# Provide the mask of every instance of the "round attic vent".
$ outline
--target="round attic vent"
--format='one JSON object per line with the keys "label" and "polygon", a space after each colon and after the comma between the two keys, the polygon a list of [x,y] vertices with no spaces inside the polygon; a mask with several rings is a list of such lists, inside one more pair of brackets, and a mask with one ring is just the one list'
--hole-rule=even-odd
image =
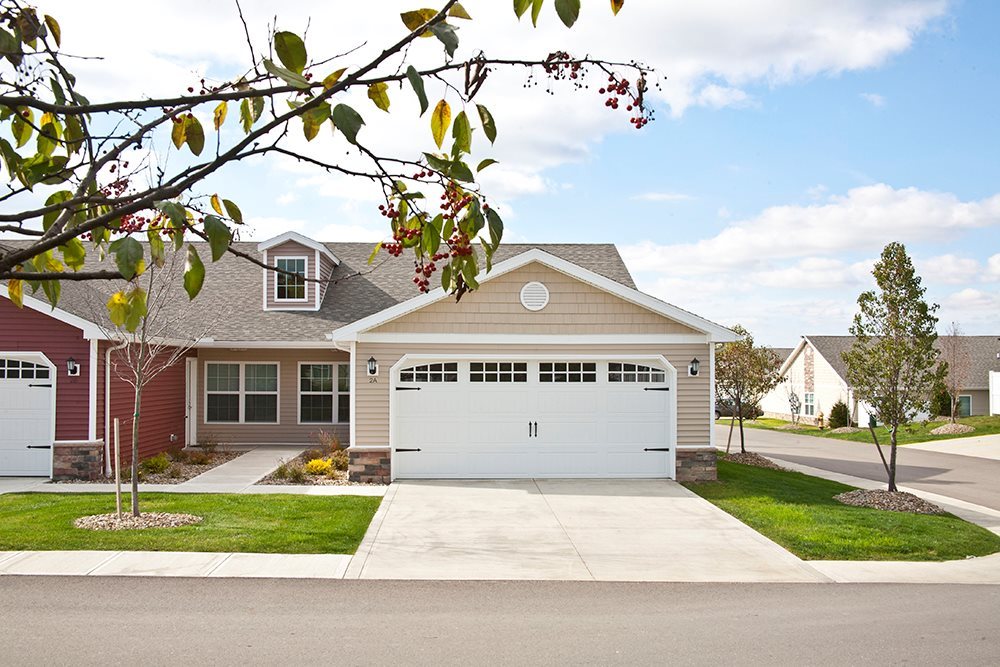
{"label": "round attic vent", "polygon": [[549,302],[549,292],[545,285],[539,282],[529,282],[523,286],[520,292],[520,301],[525,308],[531,311],[538,311],[544,308]]}

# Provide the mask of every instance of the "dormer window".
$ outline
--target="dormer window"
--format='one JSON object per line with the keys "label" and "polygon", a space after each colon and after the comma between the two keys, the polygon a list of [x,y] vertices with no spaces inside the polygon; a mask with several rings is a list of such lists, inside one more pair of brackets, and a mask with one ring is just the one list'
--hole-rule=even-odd
{"label": "dormer window", "polygon": [[275,267],[279,270],[276,272],[275,301],[304,301],[308,298],[305,278],[307,275],[308,257],[283,257],[275,259]]}

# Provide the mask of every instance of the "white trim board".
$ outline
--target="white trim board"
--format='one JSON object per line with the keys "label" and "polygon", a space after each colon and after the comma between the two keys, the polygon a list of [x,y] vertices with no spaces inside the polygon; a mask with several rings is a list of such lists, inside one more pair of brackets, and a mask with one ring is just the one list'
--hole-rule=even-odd
{"label": "white trim board", "polygon": [[258,251],[263,252],[269,249],[288,242],[293,242],[321,253],[330,259],[335,265],[339,265],[341,262],[325,245],[294,231],[289,231],[261,242],[257,246]]}
{"label": "white trim board", "polygon": [[438,334],[416,333],[358,333],[356,339],[357,343],[396,343],[460,345],[465,344],[528,345],[621,345],[625,344],[646,345],[696,344],[703,345],[708,342],[708,335],[663,334],[659,335],[634,335],[626,334],[604,335],[518,334],[454,334],[442,333]]}
{"label": "white trim board", "polygon": [[[584,268],[536,248],[499,263],[480,282],[484,284],[495,278],[535,262],[539,263],[658,314],[704,333],[709,341],[722,342],[732,342],[738,340],[738,336],[731,330]],[[439,286],[426,294],[420,295],[333,331],[329,336],[333,340],[348,342],[356,340],[359,334],[449,297],[449,293]]]}

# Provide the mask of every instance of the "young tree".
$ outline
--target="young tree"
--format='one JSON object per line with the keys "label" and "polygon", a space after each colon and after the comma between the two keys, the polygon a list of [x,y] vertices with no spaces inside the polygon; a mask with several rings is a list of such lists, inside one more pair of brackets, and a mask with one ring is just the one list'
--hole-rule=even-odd
{"label": "young tree", "polygon": [[971,369],[971,358],[967,342],[958,323],[952,322],[946,331],[945,335],[939,338],[939,347],[942,366],[946,369],[943,382],[949,397],[950,405],[949,415],[951,423],[956,423],[958,414],[958,397],[961,390],[968,386],[969,377]]}
{"label": "young tree", "polygon": [[792,425],[796,425],[799,423],[802,404],[801,399],[795,389],[798,384],[798,378],[796,373],[790,369],[784,381],[786,398],[789,406]]}
{"label": "young tree", "polygon": [[[238,204],[218,194],[199,194],[192,189],[226,166],[260,156],[285,156],[323,171],[376,183],[385,197],[380,209],[392,239],[374,247],[372,259],[382,250],[395,257],[410,252],[416,264],[415,285],[426,292],[436,271],[443,287],[457,297],[477,288],[480,272],[488,269],[503,234],[503,221],[476,184],[476,174],[496,162],[489,157],[473,162],[473,124],[492,146],[499,130],[480,94],[494,70],[520,70],[546,81],[551,92],[560,87],[599,97],[600,104],[626,115],[637,130],[653,118],[645,96],[651,71],[636,62],[619,63],[554,51],[543,58],[491,57],[476,49],[459,56],[458,23],[473,19],[457,0],[441,0],[437,9],[419,8],[384,20],[400,27],[400,36],[368,59],[354,49],[338,55],[311,55],[302,37],[284,29],[269,32],[265,49],[246,31],[248,61],[230,80],[197,83],[174,97],[91,103],[69,68],[77,55],[60,52],[62,29],[56,19],[19,0],[1,0],[0,5],[0,129],[7,139],[0,139],[0,155],[11,184],[1,196],[0,230],[26,242],[0,251],[0,280],[7,280],[12,301],[19,305],[26,284],[33,290],[42,289],[52,304],[57,304],[62,280],[123,279],[130,281],[163,255],[165,243],[185,251],[184,289],[193,300],[206,280],[205,263],[190,239],[209,241],[213,263],[227,252],[278,272],[230,245],[244,220]],[[345,102],[354,90],[364,94],[379,113],[388,112],[396,86],[415,96],[431,131],[427,151],[419,154],[379,155],[366,143],[363,114]],[[117,294],[115,305],[132,325],[143,321],[130,311],[144,309],[145,291],[134,282]],[[323,131],[333,131],[341,146],[320,158],[297,149],[296,134],[311,142]],[[558,19],[571,28],[581,11],[581,0],[552,0]],[[531,9],[532,24],[537,22],[546,0],[513,0],[518,19]],[[115,262],[84,271],[84,259],[89,253],[109,254]],[[439,63],[425,67],[427,49],[442,49]],[[611,0],[614,15],[625,0]],[[164,144],[168,151],[157,155],[152,147]],[[221,132],[227,122],[236,132]],[[207,128],[198,117],[212,120]]]}
{"label": "young tree", "polygon": [[928,304],[924,299],[925,290],[902,243],[892,242],[885,247],[873,271],[878,290],[863,292],[858,299],[859,310],[849,331],[856,338],[851,349],[843,354],[847,369],[847,379],[857,398],[868,405],[874,417],[889,430],[890,456],[887,462],[873,428],[871,433],[887,474],[889,491],[896,491],[897,430],[929,406],[932,388],[945,370],[938,363],[938,351],[935,346],[937,318],[933,314],[939,306]]}
{"label": "young tree", "polygon": [[715,375],[717,395],[724,397],[732,403],[739,422],[741,452],[746,453],[743,421],[744,417],[744,407],[755,407],[769,391],[775,388],[780,381],[779,370],[782,362],[770,348],[755,346],[752,335],[739,324],[731,328],[742,338],[736,342],[721,344],[716,351]]}

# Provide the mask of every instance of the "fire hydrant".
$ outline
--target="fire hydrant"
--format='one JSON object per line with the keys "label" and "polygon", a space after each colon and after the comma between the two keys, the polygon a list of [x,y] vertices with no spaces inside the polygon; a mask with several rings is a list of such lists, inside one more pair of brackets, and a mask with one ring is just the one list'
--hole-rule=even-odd
{"label": "fire hydrant", "polygon": [[824,416],[822,412],[820,412],[817,417],[817,425],[820,430],[824,430]]}

